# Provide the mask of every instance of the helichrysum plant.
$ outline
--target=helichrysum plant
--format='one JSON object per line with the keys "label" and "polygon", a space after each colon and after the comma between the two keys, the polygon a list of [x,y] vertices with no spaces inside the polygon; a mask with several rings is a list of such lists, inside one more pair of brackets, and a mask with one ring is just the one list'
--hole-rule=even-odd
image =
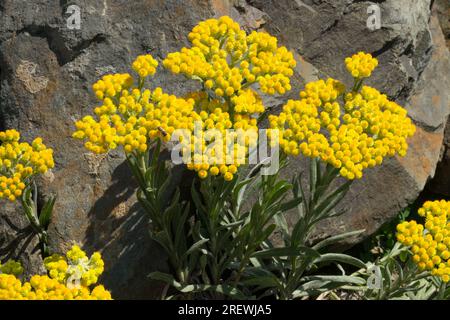
{"label": "helichrysum plant", "polygon": [[[192,161],[187,161],[187,168],[196,171],[201,179],[211,175],[221,175],[225,180],[230,181],[240,165],[245,162],[249,145],[254,145],[258,132],[257,123],[258,115],[264,112],[265,108],[258,93],[253,88],[256,83],[266,94],[282,94],[291,89],[290,80],[296,63],[291,52],[282,46],[278,46],[276,38],[262,32],[253,32],[248,36],[239,25],[228,17],[212,19],[199,23],[188,36],[193,47],[183,49],[179,52],[169,53],[162,65],[176,74],[181,74],[190,79],[201,82],[203,90],[191,93],[183,98],[165,94],[160,87],[153,90],[144,88],[148,76],[154,75],[158,64],[150,55],[139,56],[131,65],[138,77],[134,78],[129,74],[121,74],[107,75],[93,85],[94,92],[103,104],[95,109],[97,120],[88,115],[76,123],[77,130],[73,137],[84,140],[86,148],[96,153],[103,153],[122,145],[128,155],[137,155],[146,153],[149,145],[156,139],[168,142],[176,129],[187,129],[189,142],[182,152],[185,157],[190,157]],[[253,135],[246,142],[234,144],[235,155],[227,154],[227,146],[224,140],[216,141],[222,148],[203,152],[211,138],[194,136],[195,123],[199,123],[201,129],[208,130],[215,129],[225,138],[227,129],[255,131]]]}
{"label": "helichrysum plant", "polygon": [[[298,221],[291,230],[282,214],[274,217],[283,235],[284,248],[277,248],[268,240],[264,251],[256,254],[262,257],[257,265],[265,265],[264,281],[261,281],[260,266],[248,270],[246,283],[255,285],[263,295],[274,294],[279,298],[288,299],[305,297],[345,284],[364,284],[365,280],[357,276],[345,276],[321,275],[313,272],[317,267],[331,262],[342,263],[364,268],[365,264],[361,260],[342,254],[326,252],[327,247],[335,242],[358,233],[354,232],[333,236],[311,246],[309,241],[316,225],[322,220],[341,215],[345,211],[335,209],[347,192],[353,180],[362,178],[364,170],[381,164],[384,158],[395,155],[404,156],[408,147],[406,139],[414,134],[415,128],[406,110],[373,88],[363,85],[364,79],[370,76],[379,62],[369,54],[361,52],[344,60],[348,69],[354,78],[354,86],[348,91],[342,82],[334,79],[321,80],[307,83],[298,100],[290,100],[284,105],[281,114],[269,116],[270,128],[279,130],[278,143],[285,154],[292,156],[302,155],[310,158],[309,185],[305,186],[298,176],[293,182],[293,196],[301,201],[298,207]],[[346,181],[339,182],[338,177],[344,177]],[[274,255],[270,260],[266,259],[269,255]]]}
{"label": "helichrysum plant", "polygon": [[43,256],[49,255],[47,246],[48,242],[47,228],[50,222],[53,206],[56,198],[51,198],[43,204],[42,209],[38,211],[37,194],[37,188],[35,183],[35,179],[38,175],[43,174],[54,167],[53,152],[52,148],[47,148],[43,143],[42,138],[35,138],[31,144],[24,142],[20,142],[20,132],[13,130],[0,131],[0,199],[7,199],[13,202],[19,200],[25,215],[32,227],[34,231],[39,237]]}
{"label": "helichrysum plant", "polygon": [[[164,93],[161,88],[149,89],[146,84],[148,77],[155,74],[158,63],[149,55],[139,56],[131,65],[137,76],[122,74],[107,75],[93,85],[93,89],[101,104],[93,110],[97,117],[87,116],[77,122],[74,137],[85,141],[85,147],[94,153],[103,153],[122,146],[132,170],[140,186],[138,197],[146,211],[150,214],[154,239],[166,249],[176,279],[182,286],[200,281],[214,289],[221,290],[222,275],[237,257],[228,254],[219,259],[222,244],[218,241],[226,241],[239,228],[250,223],[236,212],[236,216],[227,217],[224,211],[230,211],[229,198],[232,188],[242,188],[235,178],[239,168],[248,157],[249,147],[255,145],[258,135],[257,119],[266,110],[259,95],[255,89],[255,84],[266,94],[282,94],[290,89],[290,80],[296,63],[291,52],[277,43],[277,39],[265,33],[255,32],[248,35],[229,16],[205,21],[198,24],[189,35],[192,46],[170,54],[163,61],[163,66],[176,74],[183,74],[186,78],[201,82],[202,90],[180,97]],[[196,203],[189,204],[179,200],[179,193],[169,189],[170,172],[164,162],[159,160],[160,151],[172,137],[175,131],[181,129],[187,130],[188,134],[176,138],[185,143],[181,151],[187,169],[195,171],[202,181]],[[231,154],[224,138],[228,129],[240,130],[254,133],[243,141],[233,142]],[[219,135],[212,137],[194,135],[196,129],[217,131]],[[270,232],[262,226],[257,231],[265,231],[266,236],[256,235],[260,238],[251,250],[255,250]],[[199,210],[193,226],[188,221],[196,205]],[[213,252],[209,257],[203,256],[200,250],[207,247]],[[208,149],[208,143],[213,139],[218,148]],[[266,218],[259,221],[269,221],[270,216],[276,213],[266,211]],[[251,222],[256,222],[260,216],[253,214]],[[221,261],[205,261],[206,258]]]}
{"label": "helichrysum plant", "polygon": [[[279,115],[270,115],[268,135],[271,147],[279,145],[281,150],[280,168],[285,166],[289,156],[305,156],[311,159],[308,186],[297,176],[290,182],[279,179],[279,170],[268,176],[262,174],[263,162],[246,170],[252,150],[259,145],[259,123],[268,114],[260,94],[281,95],[291,89],[290,78],[296,65],[293,55],[285,46],[279,46],[277,39],[264,32],[247,33],[228,16],[199,22],[188,36],[190,46],[168,54],[161,63],[171,72],[200,83],[201,89],[181,97],[165,93],[161,88],[149,89],[148,79],[156,73],[158,62],[150,55],[141,55],[132,62],[133,75],[127,73],[106,75],[91,87],[100,102],[94,109],[95,116],[86,116],[76,122],[73,137],[84,141],[86,148],[95,153],[103,153],[121,147],[139,185],[138,198],[151,219],[152,237],[167,251],[170,273],[153,272],[150,277],[167,283],[162,298],[222,298],[226,296],[243,299],[270,296],[285,299],[306,297],[347,284],[361,285],[365,280],[359,275],[321,275],[316,272],[318,267],[331,263],[344,263],[362,268],[366,265],[358,259],[343,254],[327,252],[330,244],[362,232],[356,231],[334,236],[311,246],[310,239],[315,226],[324,219],[343,214],[335,208],[344,197],[354,179],[362,179],[364,170],[381,164],[385,157],[405,156],[407,148],[407,138],[414,134],[415,127],[407,116],[406,110],[375,89],[362,84],[371,74],[379,62],[369,54],[360,52],[344,61],[354,80],[353,87],[349,90],[335,78],[307,83],[298,100],[289,100]],[[172,178],[170,164],[160,156],[164,149],[171,149],[169,142],[180,143],[179,155],[186,168],[196,173],[188,198],[171,185]],[[294,208],[298,213],[298,222],[290,229],[284,215]],[[270,237],[277,227],[281,231],[283,244],[275,246]],[[339,183],[338,177],[344,177],[347,182]]]}
{"label": "helichrysum plant", "polygon": [[407,150],[407,138],[412,136],[415,131],[415,127],[407,115],[407,111],[374,88],[361,85],[364,78],[369,77],[379,62],[369,54],[360,53],[346,59],[347,70],[355,77],[355,85],[351,91],[346,91],[344,84],[334,79],[321,80],[307,84],[304,90],[300,92],[300,100],[290,100],[284,107],[280,115],[268,117],[272,127],[282,130],[280,137],[280,145],[287,154],[294,155],[302,154],[307,157],[317,158],[339,170],[340,175],[350,180],[362,178],[364,170],[381,164],[384,157],[397,155],[404,156]]}
{"label": "helichrysum plant", "polygon": [[48,272],[48,275],[35,275],[31,277],[29,281],[23,282],[17,277],[22,273],[23,269],[19,263],[11,260],[0,266],[0,300],[111,300],[111,294],[101,285],[96,285],[98,277],[103,271],[103,261],[99,253],[95,253],[89,258],[85,255],[87,254],[75,245],[67,253],[65,257],[57,255],[53,255],[45,259],[44,264]]}
{"label": "helichrysum plant", "polygon": [[389,299],[414,300],[439,300],[450,299],[449,274],[450,270],[449,237],[448,217],[450,213],[450,202],[444,200],[426,201],[418,211],[419,216],[426,218],[424,224],[412,220],[398,223],[396,227],[397,231],[396,235],[397,241],[392,249],[388,249],[385,254],[374,262],[367,262],[365,266],[351,275],[361,277],[367,280],[362,285],[354,284],[347,284],[343,286],[336,292],[331,291],[326,294],[333,299],[340,299],[340,292],[351,293],[360,299],[381,300]]}
{"label": "helichrysum plant", "polygon": [[423,207],[418,210],[419,215],[425,218],[424,225],[413,220],[401,223],[397,227],[397,240],[411,250],[413,260],[420,271],[429,271],[433,275],[441,278],[443,282],[448,283],[450,280],[450,225],[449,221],[450,213],[450,201],[441,200],[439,201],[428,201],[424,203]]}

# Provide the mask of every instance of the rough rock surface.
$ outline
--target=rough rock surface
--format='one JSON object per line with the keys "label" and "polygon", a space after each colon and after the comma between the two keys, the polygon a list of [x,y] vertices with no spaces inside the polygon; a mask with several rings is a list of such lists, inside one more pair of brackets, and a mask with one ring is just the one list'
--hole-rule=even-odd
{"label": "rough rock surface", "polygon": [[437,12],[441,26],[443,32],[446,38],[447,46],[450,47],[450,1],[446,0],[436,0],[435,3],[435,8]]}
{"label": "rough rock surface", "polygon": [[444,138],[444,143],[442,148],[442,152],[441,159],[437,166],[435,176],[428,186],[430,190],[444,198],[450,199],[450,117],[446,126]]}
{"label": "rough rock surface", "polygon": [[[112,72],[126,72],[135,56],[147,51],[159,59],[187,44],[186,35],[199,20],[227,14],[238,20],[245,28],[266,30],[279,38],[280,42],[296,52],[299,64],[291,92],[281,99],[270,99],[270,105],[279,106],[288,98],[296,97],[300,88],[308,81],[329,75],[350,82],[343,67],[343,58],[359,50],[371,52],[380,59],[380,66],[369,83],[406,106],[418,127],[417,133],[411,140],[411,147],[406,158],[386,160],[384,165],[369,172],[364,179],[354,184],[345,205],[350,209],[341,219],[330,221],[317,231],[321,234],[364,227],[369,234],[415,199],[435,170],[442,144],[444,128],[450,110],[448,96],[450,66],[445,41],[435,16],[430,17],[430,1],[389,0],[376,2],[381,8],[382,29],[371,31],[366,26],[368,6],[373,2],[344,0],[303,1],[297,0],[243,0],[164,1],[140,0],[132,1],[118,0],[88,1],[39,0],[29,1],[5,0],[0,3],[0,66],[1,70],[0,115],[0,128],[18,128],[27,140],[39,135],[55,150],[56,162],[52,181],[40,182],[42,195],[57,194],[58,199],[50,232],[53,250],[64,250],[74,241],[81,243],[87,251],[101,250],[106,262],[105,275],[102,280],[116,298],[148,298],[160,289],[145,278],[152,270],[165,268],[163,253],[149,240],[146,218],[134,199],[135,186],[120,153],[112,153],[106,156],[92,156],[78,142],[70,138],[73,128],[73,121],[90,112],[95,102],[90,87],[101,75]],[[13,207],[2,205],[0,227],[0,258],[4,259],[7,250],[17,256],[23,248],[15,245],[7,247],[16,236],[15,226],[26,227]],[[162,70],[152,83],[181,95],[187,89],[179,79]],[[77,4],[81,10],[81,30],[71,30],[66,27],[66,9],[69,4]],[[37,241],[33,238],[20,256],[30,273],[39,260],[39,256],[31,253]],[[303,168],[298,160],[290,166],[297,171]]]}
{"label": "rough rock surface", "polygon": [[[444,141],[441,153],[441,159],[437,166],[435,177],[428,183],[427,189],[429,190],[438,196],[450,199],[450,117],[447,122],[444,137]],[[443,32],[446,39],[447,46],[450,50],[450,1],[446,0],[436,0],[436,9]]]}

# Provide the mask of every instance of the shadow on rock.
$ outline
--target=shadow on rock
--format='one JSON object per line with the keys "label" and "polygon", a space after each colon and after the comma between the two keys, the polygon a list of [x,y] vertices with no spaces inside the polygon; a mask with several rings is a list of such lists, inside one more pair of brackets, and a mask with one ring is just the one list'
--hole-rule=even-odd
{"label": "shadow on rock", "polygon": [[100,281],[107,288],[111,291],[114,298],[119,299],[147,299],[156,298],[161,290],[160,286],[148,279],[148,274],[156,270],[165,270],[165,259],[163,251],[150,237],[149,230],[149,219],[137,201],[135,193],[137,187],[127,163],[123,162],[115,168],[112,174],[110,186],[105,190],[103,194],[95,203],[89,213],[90,224],[86,232],[86,246],[92,247],[96,250],[101,250],[105,263],[105,271]]}
{"label": "shadow on rock", "polygon": [[[7,237],[6,232],[0,236],[0,260],[5,261],[12,259],[17,260],[23,253],[29,249],[30,245],[33,246],[32,241],[35,236],[36,236],[33,232],[31,226],[21,228],[17,226],[6,216],[2,216],[2,220],[6,223],[5,227],[8,226],[12,232],[14,238]],[[32,253],[35,253],[39,249],[36,245],[32,248]]]}

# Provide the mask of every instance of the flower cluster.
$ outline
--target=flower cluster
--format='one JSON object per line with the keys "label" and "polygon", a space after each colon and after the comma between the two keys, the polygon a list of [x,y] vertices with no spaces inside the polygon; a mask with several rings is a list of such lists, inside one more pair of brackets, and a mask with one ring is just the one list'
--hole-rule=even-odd
{"label": "flower cluster", "polygon": [[0,300],[111,300],[111,295],[102,285],[96,286],[91,292],[87,287],[74,288],[70,288],[54,279],[47,276],[34,275],[29,282],[22,283],[16,276],[8,274],[0,274]]}
{"label": "flower cluster", "polygon": [[241,91],[250,85],[257,82],[264,93],[271,94],[282,94],[291,89],[289,78],[293,75],[293,69],[296,64],[292,53],[282,46],[278,48],[277,39],[266,33],[255,31],[248,35],[241,29],[239,25],[226,15],[218,19],[211,19],[201,22],[193,28],[188,37],[192,44],[192,48],[184,48],[179,52],[170,53],[162,64],[174,73],[180,73],[189,78],[201,80],[205,87],[218,98],[224,97],[233,100],[233,97],[242,95]]}
{"label": "flower cluster", "polygon": [[415,221],[402,222],[397,227],[397,240],[401,243],[410,247],[413,255],[413,260],[418,266],[420,270],[427,270],[431,271],[433,275],[441,277],[444,282],[450,282],[450,225],[449,221],[450,215],[450,201],[441,200],[439,201],[428,201],[424,203],[423,207],[418,210],[419,215],[425,218],[425,225],[420,224]]}
{"label": "flower cluster", "polygon": [[63,283],[74,282],[79,281],[81,286],[87,287],[94,284],[98,281],[98,277],[103,273],[104,268],[104,264],[100,254],[101,253],[95,252],[89,259],[85,253],[79,246],[75,245],[66,253],[66,257],[56,254],[53,255],[44,259],[44,264],[51,278]]}
{"label": "flower cluster", "polygon": [[351,57],[345,58],[346,67],[348,71],[353,77],[358,79],[370,77],[373,71],[378,65],[378,60],[372,57],[372,55],[364,52],[359,52]]}
{"label": "flower cluster", "polygon": [[[257,123],[256,119],[252,118],[247,115],[239,114],[235,114],[231,119],[228,112],[223,111],[225,107],[218,101],[208,102],[207,94],[203,92],[198,92],[189,95],[195,102],[196,109],[201,110],[195,118],[194,127],[194,131],[187,131],[181,140],[183,146],[181,152],[188,169],[196,171],[200,178],[205,178],[209,175],[215,176],[222,175],[226,181],[231,181],[239,166],[245,163],[249,148],[256,145],[258,136]],[[215,110],[209,110],[211,106],[215,106]]]}
{"label": "flower cluster", "polygon": [[44,145],[41,138],[36,138],[31,145],[25,142],[20,142],[20,135],[18,131],[14,130],[7,130],[0,132],[0,199],[5,198],[14,201],[21,196],[26,186],[30,181],[31,177],[39,173],[44,173],[54,167],[53,150]]}
{"label": "flower cluster", "polygon": [[265,109],[261,99],[257,93],[253,90],[247,89],[248,90],[243,90],[239,92],[239,94],[234,96],[231,100],[234,106],[234,111],[241,114],[247,114],[262,113]]}
{"label": "flower cluster", "polygon": [[180,98],[162,92],[162,88],[156,88],[153,92],[147,89],[142,92],[134,87],[131,92],[124,90],[118,98],[116,104],[111,98],[105,98],[103,105],[98,107],[94,110],[99,120],[91,116],[86,116],[81,120],[76,122],[77,131],[72,135],[76,139],[87,140],[84,147],[95,153],[105,153],[122,145],[126,153],[137,152],[146,152],[148,147],[148,140],[158,137],[165,141],[169,141],[174,130],[182,128],[187,129],[191,127],[194,119],[192,114],[194,101]]}
{"label": "flower cluster", "polygon": [[280,146],[286,153],[294,156],[300,153],[308,157],[316,157],[340,170],[340,175],[350,180],[362,177],[364,169],[373,167],[382,163],[384,157],[397,155],[404,156],[408,147],[406,139],[414,134],[415,127],[407,116],[406,110],[375,89],[364,85],[360,91],[345,92],[345,86],[339,81],[331,79],[312,82],[307,84],[304,91],[300,92],[300,100],[289,100],[278,117],[272,114],[269,118],[271,128],[280,130]]}
{"label": "flower cluster", "polygon": [[[94,253],[89,260],[85,253],[78,246],[74,246],[67,252],[66,257],[54,255],[45,259],[44,263],[49,275],[36,275],[32,276],[29,282],[22,282],[16,277],[23,272],[22,266],[18,263],[14,261],[9,261],[3,265],[0,265],[0,300],[10,299],[19,300],[110,300],[112,295],[101,285],[97,285],[91,291],[89,287],[97,282],[98,277],[103,271],[103,262],[99,253]],[[77,280],[81,281],[79,284],[73,283]]]}
{"label": "flower cluster", "polygon": [[126,74],[110,74],[103,76],[101,80],[97,81],[92,87],[95,93],[96,97],[100,100],[107,98],[114,98],[124,90],[130,87],[133,83],[133,79],[129,74],[125,73]]}
{"label": "flower cluster", "polygon": [[155,74],[158,63],[151,55],[141,55],[136,58],[132,65],[133,70],[142,78],[144,78],[150,75],[154,75]]}

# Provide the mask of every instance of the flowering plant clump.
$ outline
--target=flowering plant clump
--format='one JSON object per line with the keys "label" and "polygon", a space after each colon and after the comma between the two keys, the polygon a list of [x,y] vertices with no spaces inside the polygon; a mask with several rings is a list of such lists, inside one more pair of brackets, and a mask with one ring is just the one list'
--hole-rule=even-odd
{"label": "flowering plant clump", "polygon": [[355,87],[351,92],[345,92],[345,86],[335,79],[321,80],[307,84],[304,91],[300,91],[300,100],[291,100],[284,106],[280,116],[269,116],[271,127],[280,129],[280,146],[288,154],[296,156],[301,153],[305,156],[314,158],[318,157],[323,161],[338,169],[341,176],[351,180],[361,178],[364,170],[381,164],[384,157],[397,155],[404,156],[408,147],[406,139],[414,134],[415,127],[407,116],[407,111],[396,103],[391,101],[377,90],[368,86],[361,86],[363,78],[368,77],[377,65],[377,60],[362,52],[346,60],[348,70],[355,78]]}
{"label": "flowering plant clump", "polygon": [[0,146],[0,199],[5,198],[14,201],[23,194],[24,190],[36,174],[41,174],[46,172],[50,169],[54,167],[53,150],[45,146],[42,142],[42,138],[36,138],[31,145],[25,142],[20,142],[20,133],[15,130],[7,130],[5,131],[0,131],[0,141],[2,142]]}
{"label": "flowering plant clump", "polygon": [[[179,138],[186,143],[181,152],[188,168],[197,172],[200,178],[205,178],[209,175],[222,175],[226,181],[231,181],[239,166],[245,162],[249,146],[254,146],[257,138],[257,116],[266,110],[257,92],[249,86],[257,83],[263,92],[270,94],[281,94],[290,89],[290,80],[296,63],[291,52],[277,45],[277,39],[265,33],[257,32],[246,35],[239,25],[228,17],[212,19],[199,23],[188,36],[193,46],[168,55],[162,64],[173,73],[180,73],[191,79],[201,81],[204,91],[191,93],[185,99],[164,93],[161,88],[145,89],[144,84],[147,77],[155,74],[158,63],[149,55],[139,56],[131,65],[138,76],[135,80],[130,74],[107,75],[93,85],[94,92],[103,104],[94,110],[98,120],[89,115],[76,122],[77,131],[72,136],[85,141],[86,148],[95,153],[103,153],[122,145],[126,153],[145,153],[152,141],[157,138],[169,142],[175,130],[187,130],[187,133]],[[230,148],[224,138],[228,129],[250,131],[249,138],[233,143]],[[193,135],[197,121],[199,130],[216,130],[221,134],[199,137]],[[211,148],[206,152],[211,141],[219,148]],[[231,135],[227,139],[233,142],[237,135]]]}
{"label": "flowering plant clump", "polygon": [[431,271],[432,275],[438,276],[445,282],[450,282],[450,225],[449,221],[450,213],[450,201],[441,200],[439,201],[428,201],[424,203],[423,207],[418,210],[419,215],[425,218],[425,224],[420,224],[413,220],[400,223],[397,227],[397,238],[399,242],[410,248],[413,255],[413,260],[421,271],[426,270]]}
{"label": "flowering plant clump", "polygon": [[[187,150],[189,154],[194,154],[192,161],[188,162],[188,169],[196,171],[201,178],[205,178],[210,174],[214,176],[220,174],[228,181],[232,180],[239,166],[245,163],[248,156],[248,147],[255,147],[258,136],[257,117],[266,110],[260,97],[254,89],[254,84],[258,84],[261,91],[269,95],[278,94],[283,94],[291,89],[290,80],[296,63],[291,52],[285,46],[278,46],[277,39],[266,33],[253,31],[249,36],[239,25],[227,16],[216,19],[209,19],[198,24],[187,37],[193,45],[189,48],[182,48],[180,52],[169,53],[167,57],[163,62],[164,67],[176,74],[182,74],[188,78],[200,81],[204,89],[197,97],[200,105],[207,106],[201,109],[205,112],[201,116],[203,129],[216,129],[220,134],[214,135],[214,144],[221,147],[208,149],[207,145],[211,138],[207,136],[197,141],[191,141],[191,148]],[[248,133],[248,138],[237,142],[230,149],[228,145],[229,141],[233,141],[244,132]],[[231,135],[224,139],[219,139],[227,135],[223,132],[228,129],[234,129],[240,131],[235,135]],[[196,150],[205,150],[209,151],[202,159]],[[196,143],[200,145],[195,148]]]}
{"label": "flowering plant clump", "polygon": [[[353,88],[347,92],[344,84],[333,78],[307,83],[298,100],[289,100],[279,115],[270,115],[268,135],[272,153],[266,158],[258,151],[259,163],[245,171],[240,167],[250,162],[263,137],[258,126],[268,113],[263,101],[263,95],[283,94],[291,88],[290,80],[296,64],[292,53],[269,34],[255,31],[248,34],[227,16],[199,22],[188,36],[190,46],[168,54],[161,63],[172,73],[183,75],[184,79],[198,81],[202,87],[181,97],[166,93],[160,88],[148,89],[147,80],[156,73],[158,62],[149,54],[139,56],[131,63],[135,76],[128,73],[105,75],[91,87],[100,103],[94,110],[95,115],[89,115],[76,122],[73,137],[83,141],[86,148],[95,153],[104,153],[120,147],[124,150],[127,161],[138,184],[137,198],[151,218],[151,237],[165,250],[170,268],[168,273],[153,272],[148,277],[167,283],[168,287],[162,293],[162,298],[222,298],[226,296],[243,299],[272,296],[282,299],[303,298],[348,284],[360,285],[366,283],[362,277],[366,272],[353,275],[320,275],[317,267],[331,262],[365,268],[365,262],[345,254],[326,252],[331,243],[359,234],[362,230],[336,235],[312,245],[313,230],[320,221],[343,214],[335,208],[345,196],[353,180],[362,178],[364,170],[381,164],[385,157],[407,154],[407,137],[413,136],[415,128],[404,109],[374,88],[363,86],[363,81],[372,74],[378,63],[371,55],[361,52],[344,60],[354,80]],[[94,256],[89,259],[75,248],[65,257],[54,255],[45,260],[51,280],[64,281],[74,277],[85,285],[94,284],[103,267]],[[306,187],[298,173],[290,182],[279,179],[280,169],[286,166],[289,155],[296,156],[301,154],[309,158],[309,183]],[[192,177],[172,173],[181,168],[170,166],[162,148],[170,149],[173,162],[197,174]],[[269,174],[264,172],[267,159],[278,158],[278,144],[282,151],[278,167]],[[289,229],[285,214],[294,210],[298,212],[298,221]],[[186,176],[192,178],[190,193],[177,187]],[[275,244],[270,237],[276,229],[280,231],[281,239]],[[340,176],[348,178],[342,185],[333,181]]]}
{"label": "flowering plant clump", "polygon": [[[99,253],[94,253],[89,261],[86,261],[86,254],[77,246],[73,246],[66,256],[69,261],[78,263],[73,267],[78,268],[82,280],[81,284],[75,285],[70,281],[70,277],[74,274],[70,269],[71,265],[67,263],[61,263],[66,258],[54,256],[47,258],[45,262],[45,266],[50,275],[35,275],[31,277],[30,281],[22,283],[17,277],[23,270],[20,264],[14,261],[9,261],[1,267],[2,273],[0,273],[0,300],[111,300],[111,294],[101,285],[97,285],[91,290],[89,287],[97,282],[97,278],[103,272],[103,262]],[[61,267],[65,264],[65,268]],[[64,272],[64,276],[60,275]]]}
{"label": "flowering plant clump", "polygon": [[42,138],[38,137],[30,144],[26,142],[20,142],[20,133],[13,129],[0,132],[0,200],[4,198],[8,199],[13,202],[19,199],[25,216],[36,234],[38,235],[41,248],[41,252],[44,257],[48,254],[47,241],[48,243],[47,229],[50,222],[52,212],[55,201],[54,196],[44,203],[38,211],[37,196],[37,187],[34,180],[37,175],[45,173],[54,167],[53,150],[46,147],[43,143]]}

